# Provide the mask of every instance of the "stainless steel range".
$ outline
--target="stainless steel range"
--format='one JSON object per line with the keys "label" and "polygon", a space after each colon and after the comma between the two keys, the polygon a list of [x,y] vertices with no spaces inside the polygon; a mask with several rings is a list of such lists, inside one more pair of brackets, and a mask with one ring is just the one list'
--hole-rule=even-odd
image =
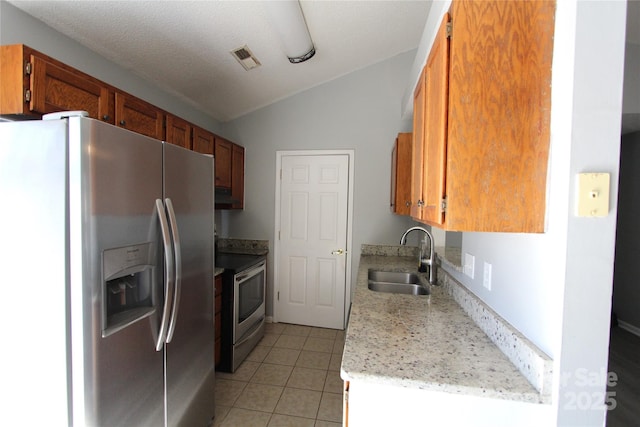
{"label": "stainless steel range", "polygon": [[218,370],[229,372],[234,372],[264,335],[265,311],[266,259],[264,255],[235,254],[231,253],[219,253],[216,257],[216,266],[224,268],[223,279],[221,336],[221,360]]}

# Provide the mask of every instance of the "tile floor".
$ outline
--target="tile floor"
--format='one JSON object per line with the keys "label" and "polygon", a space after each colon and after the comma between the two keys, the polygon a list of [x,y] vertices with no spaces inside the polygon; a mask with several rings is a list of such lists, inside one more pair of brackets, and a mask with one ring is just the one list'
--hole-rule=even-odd
{"label": "tile floor", "polygon": [[213,426],[230,427],[286,426],[305,427],[326,427],[342,425],[342,380],[340,376],[340,367],[344,342],[344,331],[278,323],[268,323],[263,338],[234,374],[216,372],[216,415]]}

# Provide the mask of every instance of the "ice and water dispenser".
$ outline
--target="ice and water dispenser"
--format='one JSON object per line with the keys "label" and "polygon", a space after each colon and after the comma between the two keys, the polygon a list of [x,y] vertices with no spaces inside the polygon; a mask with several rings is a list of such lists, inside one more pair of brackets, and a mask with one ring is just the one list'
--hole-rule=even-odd
{"label": "ice and water dispenser", "polygon": [[152,242],[111,249],[103,250],[103,293],[102,336],[106,337],[120,330],[137,321],[153,314],[155,308],[154,303],[156,299],[154,294],[155,270]]}

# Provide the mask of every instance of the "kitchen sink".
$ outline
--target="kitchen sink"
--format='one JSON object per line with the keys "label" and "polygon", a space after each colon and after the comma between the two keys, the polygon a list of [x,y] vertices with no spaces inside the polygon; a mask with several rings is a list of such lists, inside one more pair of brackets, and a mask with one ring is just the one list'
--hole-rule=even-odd
{"label": "kitchen sink", "polygon": [[430,293],[428,288],[422,284],[423,282],[418,275],[414,273],[373,270],[369,270],[368,277],[368,288],[373,291],[379,292],[415,295],[427,295]]}

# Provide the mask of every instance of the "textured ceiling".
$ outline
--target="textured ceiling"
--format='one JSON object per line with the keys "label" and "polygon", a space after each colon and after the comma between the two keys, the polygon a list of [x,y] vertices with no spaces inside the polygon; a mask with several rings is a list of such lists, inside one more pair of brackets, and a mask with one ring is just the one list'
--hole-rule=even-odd
{"label": "textured ceiling", "polygon": [[[19,1],[9,0],[10,3],[110,60],[148,80],[222,122],[230,120],[301,91],[418,47],[431,1],[322,1],[300,1],[317,54],[309,61],[299,64],[290,64],[282,51],[280,42],[266,18],[263,1]],[[228,52],[246,44],[263,65],[247,72]]]}

